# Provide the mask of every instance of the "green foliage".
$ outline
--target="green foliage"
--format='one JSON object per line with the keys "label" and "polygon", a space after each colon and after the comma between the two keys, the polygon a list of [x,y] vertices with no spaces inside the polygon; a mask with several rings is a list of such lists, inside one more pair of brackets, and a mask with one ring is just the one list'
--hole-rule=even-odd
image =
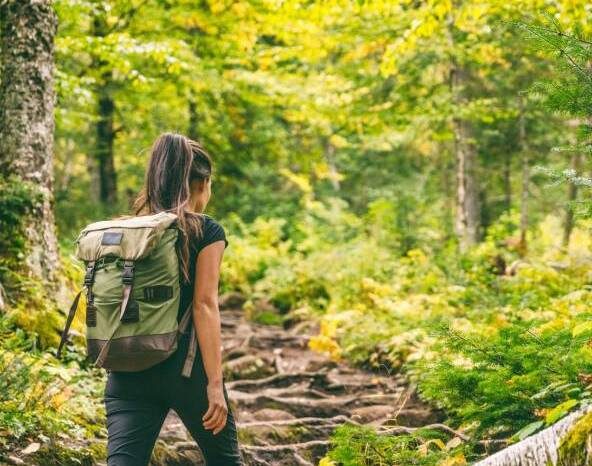
{"label": "green foliage", "polygon": [[[343,466],[377,466],[381,465],[420,466],[435,466],[450,454],[445,447],[446,436],[429,430],[419,430],[411,435],[400,435],[378,434],[373,428],[352,426],[346,424],[338,428],[331,437],[332,447],[327,457]],[[456,464],[467,464],[463,461]]]}
{"label": "green foliage", "polygon": [[[0,456],[13,451],[16,445],[23,447],[34,441],[41,443],[42,447],[32,457],[44,465],[75,464],[77,458],[87,464],[93,455],[99,457],[103,453],[100,448],[79,449],[71,446],[76,442],[83,443],[98,436],[104,436],[103,409],[100,402],[101,382],[98,372],[91,375],[79,369],[76,364],[64,366],[48,353],[34,351],[35,337],[14,326],[6,317],[0,316],[0,330],[2,337],[0,348],[0,432]],[[67,436],[69,442],[61,441],[58,434]]]}
{"label": "green foliage", "polygon": [[[42,348],[46,348],[57,343],[57,330],[61,324],[54,300],[49,298],[47,286],[38,280],[27,275],[23,266],[28,250],[24,229],[26,224],[27,217],[34,214],[41,195],[34,185],[13,176],[8,178],[0,177],[0,222],[3,226],[0,232],[0,283],[7,294],[11,305],[7,313],[9,320],[27,333],[34,340],[33,348],[40,344]],[[37,312],[30,312],[33,308]]]}
{"label": "green foliage", "polygon": [[566,28],[559,20],[548,15],[540,21],[534,21],[527,23],[521,23],[520,26],[533,43],[546,53],[553,56],[561,73],[551,81],[539,81],[534,89],[544,95],[548,105],[552,108],[566,113],[573,116],[588,116],[590,112],[590,105],[592,101],[592,82],[588,65],[592,55],[592,43],[588,40],[589,31],[585,31],[587,26],[576,23],[570,28]]}
{"label": "green foliage", "polygon": [[561,441],[558,452],[558,457],[557,466],[571,466],[579,465],[586,466],[590,464],[590,460],[587,453],[590,436],[592,432],[592,413],[588,413],[578,420]]}
{"label": "green foliage", "polygon": [[[475,438],[498,436],[521,438],[559,419],[590,395],[584,375],[592,372],[592,355],[588,343],[592,335],[588,303],[590,299],[589,272],[580,259],[582,254],[588,254],[589,239],[583,230],[575,229],[570,252],[557,250],[556,222],[551,216],[534,232],[531,248],[534,253],[525,262],[508,239],[516,236],[518,225],[515,213],[508,214],[491,226],[483,243],[461,257],[447,248],[412,249],[402,256],[383,246],[399,235],[380,224],[384,217],[375,215],[377,203],[369,210],[362,230],[355,221],[342,231],[343,238],[336,244],[325,237],[327,229],[344,215],[321,205],[314,207],[324,215],[313,215],[304,211],[293,222],[306,225],[289,249],[278,249],[280,232],[265,238],[263,232],[240,240],[253,244],[259,241],[268,259],[261,273],[250,276],[226,270],[228,275],[252,281],[237,287],[259,296],[269,296],[277,308],[294,318],[315,318],[320,320],[321,333],[311,339],[310,346],[335,358],[344,357],[360,365],[386,374],[403,369],[419,386],[421,396],[445,410],[451,423],[470,427]],[[244,267],[244,259],[236,260],[230,247],[227,268]]]}
{"label": "green foliage", "polygon": [[[591,106],[589,1],[561,0],[545,3],[549,17],[538,20],[541,1],[308,1],[265,2],[233,1],[58,0],[54,3],[61,22],[56,43],[58,104],[56,114],[54,191],[61,246],[68,254],[81,224],[125,212],[142,183],[150,144],[161,131],[176,130],[198,138],[215,158],[214,195],[208,211],[223,220],[231,241],[222,266],[222,290],[244,293],[246,314],[258,322],[275,325],[300,319],[319,320],[320,332],[309,341],[312,348],[380,372],[405,371],[428,401],[445,408],[450,422],[466,428],[477,439],[494,436],[523,438],[559,418],[589,397],[590,351],[590,244],[583,220],[574,231],[568,248],[560,244],[564,191],[537,172],[529,178],[528,256],[519,246],[522,156],[581,188],[591,186],[587,177],[565,168],[565,150],[590,154],[590,110]],[[0,283],[8,291],[9,309],[0,319],[2,365],[14,360],[15,368],[0,379],[21,391],[9,394],[25,408],[4,397],[3,425],[18,442],[40,430],[50,436],[85,424],[85,416],[59,418],[52,400],[54,372],[77,380],[82,411],[97,413],[84,364],[71,353],[59,367],[49,356],[62,320],[44,284],[18,273],[26,253],[21,222],[35,206],[35,188],[13,179],[0,179]],[[391,437],[347,426],[337,432],[332,457],[344,464],[436,464],[452,454],[424,433]],[[476,153],[475,177],[481,207],[482,243],[463,254],[458,253],[454,227],[456,122],[466,122]],[[117,173],[117,203],[98,202],[97,124],[101,96],[113,101],[114,161]],[[46,446],[41,464],[68,464],[59,445]],[[80,283],[80,272],[66,260],[64,272],[72,282]],[[462,74],[463,82],[456,94],[450,80],[453,70]],[[591,203],[572,203],[588,218]],[[86,462],[86,451],[74,458]]]}
{"label": "green foliage", "polygon": [[[533,329],[536,322],[531,321],[526,324],[521,322],[501,329],[488,338],[484,335],[472,336],[451,331],[432,349],[440,356],[437,361],[423,362],[417,366],[422,395],[444,407],[452,416],[465,423],[478,422],[478,435],[483,435],[481,431],[512,433],[546,415],[548,424],[552,424],[577,404],[577,398],[591,396],[579,382],[577,377],[578,373],[588,373],[592,368],[592,360],[584,342],[573,339],[568,328],[550,326],[540,333]],[[552,408],[561,404],[561,408],[553,413]]]}
{"label": "green foliage", "polygon": [[26,256],[27,248],[24,227],[26,217],[32,213],[39,200],[40,194],[31,183],[27,183],[15,176],[8,177],[0,176],[0,223],[2,227],[0,231],[0,282],[5,284],[11,280],[11,273],[17,273]]}

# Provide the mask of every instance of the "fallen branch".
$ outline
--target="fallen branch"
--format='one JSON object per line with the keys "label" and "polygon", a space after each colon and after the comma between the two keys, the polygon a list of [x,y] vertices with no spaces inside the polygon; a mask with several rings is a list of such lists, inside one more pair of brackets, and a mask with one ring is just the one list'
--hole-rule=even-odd
{"label": "fallen branch", "polygon": [[280,452],[286,450],[297,452],[302,450],[320,446],[327,447],[329,446],[329,440],[313,440],[309,441],[300,443],[277,445],[262,446],[244,445],[241,447],[246,450],[250,450],[256,452]]}
{"label": "fallen branch", "polygon": [[592,411],[592,406],[587,406],[570,414],[551,426],[521,441],[502,450],[475,464],[474,466],[527,466],[556,465],[558,458],[558,450],[561,440],[577,421],[586,414]]}
{"label": "fallen branch", "polygon": [[397,435],[404,434],[411,434],[419,430],[429,429],[434,430],[440,430],[450,434],[458,437],[462,440],[466,442],[470,441],[470,437],[463,433],[459,432],[444,424],[439,423],[435,423],[419,427],[412,427],[398,426],[390,428],[383,427],[379,432],[381,434]]}
{"label": "fallen branch", "polygon": [[244,428],[264,426],[286,426],[309,425],[317,426],[326,424],[338,426],[344,423],[350,423],[358,426],[363,425],[343,415],[339,415],[328,418],[314,417],[306,417],[290,419],[286,419],[271,421],[258,421],[242,423],[237,424],[238,428]]}

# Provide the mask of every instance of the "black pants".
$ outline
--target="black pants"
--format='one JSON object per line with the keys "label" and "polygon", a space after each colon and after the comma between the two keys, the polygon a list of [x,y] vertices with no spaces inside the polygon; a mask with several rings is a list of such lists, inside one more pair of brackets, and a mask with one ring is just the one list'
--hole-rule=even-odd
{"label": "black pants", "polygon": [[108,439],[108,466],[146,466],[149,462],[154,445],[169,409],[174,409],[201,449],[207,466],[242,466],[233,411],[228,401],[227,389],[224,385],[224,395],[229,408],[226,426],[217,434],[204,428],[202,418],[208,407],[206,387],[207,380],[199,348],[190,380],[181,376],[181,368],[188,348],[188,333],[181,338],[178,350],[166,360],[146,370],[138,372],[109,372],[104,398],[107,417]]}

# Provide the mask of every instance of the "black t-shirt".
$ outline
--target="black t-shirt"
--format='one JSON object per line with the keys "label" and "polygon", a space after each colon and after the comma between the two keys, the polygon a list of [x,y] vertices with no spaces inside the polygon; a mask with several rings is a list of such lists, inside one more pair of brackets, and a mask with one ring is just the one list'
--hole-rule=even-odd
{"label": "black t-shirt", "polygon": [[225,231],[221,225],[214,219],[208,215],[202,213],[202,234],[200,237],[191,239],[189,247],[189,283],[181,283],[181,296],[178,316],[179,320],[193,299],[194,285],[196,273],[196,263],[199,252],[210,244],[221,240],[225,242],[225,249],[228,245],[228,241],[226,237]]}

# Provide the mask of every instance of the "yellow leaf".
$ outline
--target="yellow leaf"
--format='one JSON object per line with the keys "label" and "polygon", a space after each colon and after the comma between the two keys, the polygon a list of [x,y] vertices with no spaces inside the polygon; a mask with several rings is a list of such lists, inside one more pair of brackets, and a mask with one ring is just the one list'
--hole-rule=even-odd
{"label": "yellow leaf", "polygon": [[446,447],[444,443],[441,439],[432,439],[422,444],[418,447],[418,450],[422,455],[427,456],[429,449],[430,445],[435,445],[441,450],[445,450]]}
{"label": "yellow leaf", "polygon": [[459,437],[455,437],[446,443],[446,450],[451,450],[461,445],[462,441],[463,440]]}
{"label": "yellow leaf", "polygon": [[582,334],[592,331],[592,321],[588,321],[574,327],[572,330],[572,337],[576,337]]}
{"label": "yellow leaf", "polygon": [[343,148],[348,146],[348,140],[343,137],[339,135],[335,134],[334,134],[329,138],[329,142],[336,148]]}
{"label": "yellow leaf", "polygon": [[438,466],[466,466],[467,462],[463,454],[459,453],[454,456],[450,457],[449,457],[438,463]]}
{"label": "yellow leaf", "polygon": [[319,461],[318,466],[337,466],[335,465],[337,464],[327,457],[324,457]]}

